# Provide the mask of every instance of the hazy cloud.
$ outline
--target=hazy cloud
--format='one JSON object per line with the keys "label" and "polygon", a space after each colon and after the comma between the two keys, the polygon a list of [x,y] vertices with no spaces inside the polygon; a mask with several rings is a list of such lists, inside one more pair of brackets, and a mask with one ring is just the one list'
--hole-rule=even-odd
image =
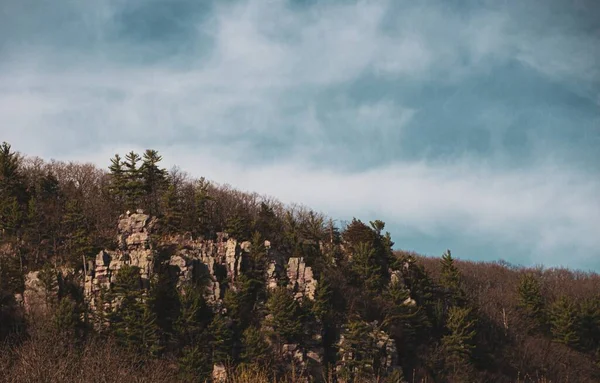
{"label": "hazy cloud", "polygon": [[[154,147],[172,164],[177,163],[194,174],[280,197],[288,202],[301,202],[342,218],[364,215],[386,219],[393,234],[419,248],[432,249],[431,238],[452,238],[456,254],[477,259],[500,256],[516,261],[600,268],[597,257],[600,240],[594,235],[600,215],[599,189],[600,99],[600,35],[596,22],[600,9],[595,2],[526,1],[515,4],[482,1],[460,6],[439,1],[412,2],[396,1],[299,1],[265,0],[216,2],[172,1],[65,1],[53,4],[25,0],[6,2],[0,15],[0,137],[25,153],[55,158],[89,160],[103,166],[115,152]],[[492,255],[476,253],[473,243],[485,240]]]}

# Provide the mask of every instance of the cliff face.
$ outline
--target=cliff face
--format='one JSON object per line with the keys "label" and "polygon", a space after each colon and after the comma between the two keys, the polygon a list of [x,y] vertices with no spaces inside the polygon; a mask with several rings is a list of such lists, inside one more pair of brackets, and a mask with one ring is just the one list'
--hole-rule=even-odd
{"label": "cliff face", "polygon": [[[120,216],[117,227],[117,250],[101,250],[94,259],[86,265],[83,286],[84,295],[91,308],[95,310],[102,290],[110,290],[119,270],[126,265],[138,267],[142,285],[149,287],[158,262],[168,265],[172,273],[177,279],[177,285],[180,289],[187,283],[202,277],[205,281],[204,297],[215,312],[221,311],[225,288],[235,289],[242,269],[252,250],[250,241],[240,242],[224,233],[219,233],[215,240],[194,239],[189,236],[157,237],[159,221],[139,209],[136,213],[127,213]],[[308,301],[314,301],[318,282],[311,267],[307,265],[302,257],[288,257],[276,251],[268,240],[264,242],[268,264],[264,277],[267,289],[273,290],[283,283],[293,294],[294,298],[302,304]],[[281,344],[281,355],[303,370],[307,369],[318,374],[322,372],[323,350],[321,343],[321,329],[309,329],[314,335],[304,348],[297,344]],[[43,310],[49,299],[47,291],[40,280],[39,271],[27,275],[23,300],[28,311]],[[395,341],[373,325],[371,336],[386,369],[390,370],[398,367]],[[339,369],[352,360],[353,355],[344,352],[345,334],[342,328],[339,344],[341,355]],[[214,365],[215,382],[226,379],[224,366]],[[61,275],[67,271],[54,273],[59,286]]]}
{"label": "cliff face", "polygon": [[[247,241],[241,243],[224,233],[218,233],[216,240],[193,239],[185,236],[177,236],[160,240],[160,246],[174,248],[166,262],[176,271],[179,286],[202,274],[208,279],[205,296],[210,305],[217,308],[221,305],[224,292],[221,286],[226,280],[228,287],[235,290],[236,282],[241,272],[242,264],[251,251],[251,244]],[[118,270],[125,265],[135,266],[139,268],[142,282],[147,285],[152,277],[155,264],[159,259],[158,250],[151,239],[156,232],[158,220],[138,210],[135,214],[128,213],[121,216],[118,223],[117,250],[103,250],[96,256],[95,261],[87,265],[84,289],[86,297],[93,304],[101,289],[109,289]],[[269,241],[264,241],[269,259],[269,263],[265,277],[269,289],[275,289],[283,276],[287,277],[289,289],[293,291],[297,300],[307,299],[313,300],[317,285],[311,267],[306,266],[303,258],[292,257],[286,260],[272,249]]]}

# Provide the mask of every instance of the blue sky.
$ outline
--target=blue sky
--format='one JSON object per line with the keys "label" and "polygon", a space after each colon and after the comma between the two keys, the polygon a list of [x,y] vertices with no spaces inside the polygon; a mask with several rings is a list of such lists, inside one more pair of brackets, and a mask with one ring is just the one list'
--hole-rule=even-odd
{"label": "blue sky", "polygon": [[162,152],[168,166],[176,164],[191,174],[315,208],[338,219],[384,219],[398,247],[437,256],[449,247],[458,258],[478,260],[504,260],[523,265],[543,264],[600,271],[600,2],[591,0],[454,1],[393,1],[257,0],[241,1],[145,0],[63,1],[0,0],[0,137],[24,153],[54,159],[89,161],[105,168],[114,153],[154,148]]}

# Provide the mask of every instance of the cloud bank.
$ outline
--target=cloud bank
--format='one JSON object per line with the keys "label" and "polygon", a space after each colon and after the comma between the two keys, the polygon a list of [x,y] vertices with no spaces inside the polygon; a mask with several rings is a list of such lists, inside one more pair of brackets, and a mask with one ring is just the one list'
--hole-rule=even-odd
{"label": "cloud bank", "polygon": [[507,259],[515,263],[561,265],[599,270],[600,186],[600,101],[600,31],[594,21],[600,19],[600,8],[595,1],[523,1],[516,6],[476,0],[460,7],[437,1],[413,2],[391,1],[297,1],[269,0],[213,2],[115,0],[82,2],[66,1],[50,6],[31,1],[9,1],[0,15],[0,137],[25,153],[51,158],[88,160],[105,167],[113,153],[152,147],[162,152],[166,160],[196,175],[310,206],[345,220],[353,216],[385,219],[398,246],[437,255],[448,246],[462,259]]}

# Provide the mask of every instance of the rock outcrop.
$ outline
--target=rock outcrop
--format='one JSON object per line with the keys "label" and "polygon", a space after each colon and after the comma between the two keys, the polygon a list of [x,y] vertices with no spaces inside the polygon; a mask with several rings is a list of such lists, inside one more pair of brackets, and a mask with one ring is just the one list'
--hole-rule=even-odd
{"label": "rock outcrop", "polygon": [[99,252],[92,264],[87,266],[84,287],[84,292],[93,307],[98,295],[102,289],[109,289],[118,270],[126,265],[135,266],[139,268],[143,284],[148,285],[153,272],[154,261],[156,254],[151,243],[150,238],[157,221],[139,210],[135,213],[128,213],[121,215],[118,223],[117,250],[103,250]]}
{"label": "rock outcrop", "polygon": [[289,281],[288,287],[294,292],[296,299],[300,300],[305,299],[314,300],[317,286],[317,281],[314,277],[311,267],[306,266],[303,258],[291,257],[288,262],[287,274]]}
{"label": "rock outcrop", "polygon": [[[399,363],[399,359],[395,340],[386,333],[379,329],[377,321],[368,324],[370,330],[367,335],[370,345],[375,351],[374,356],[376,360],[373,361],[380,367],[378,373],[387,375],[400,368]],[[352,345],[347,341],[346,334],[347,328],[342,328],[338,344],[340,359],[336,367],[337,372],[345,370],[350,363],[355,357],[352,352]],[[346,380],[339,378],[339,382],[346,382]]]}
{"label": "rock outcrop", "polygon": [[217,309],[221,304],[224,292],[221,285],[226,281],[229,288],[235,289],[236,282],[240,274],[244,255],[250,251],[250,242],[239,243],[225,233],[218,233],[216,240],[197,240],[184,236],[176,236],[164,239],[155,244],[150,240],[155,233],[158,221],[139,210],[135,214],[128,213],[121,216],[118,223],[117,250],[102,250],[87,268],[84,291],[92,306],[102,289],[109,289],[118,270],[125,265],[139,267],[142,282],[148,284],[152,276],[158,257],[158,247],[168,250],[168,257],[166,261],[177,278],[179,287],[198,278],[206,278],[206,288],[205,295],[208,303]]}

